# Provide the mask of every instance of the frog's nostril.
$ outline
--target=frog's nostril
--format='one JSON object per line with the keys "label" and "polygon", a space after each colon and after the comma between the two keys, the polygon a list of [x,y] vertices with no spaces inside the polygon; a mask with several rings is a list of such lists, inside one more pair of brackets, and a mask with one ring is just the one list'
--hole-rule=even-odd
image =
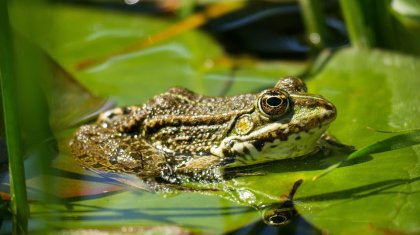
{"label": "frog's nostril", "polygon": [[323,105],[323,106],[326,110],[336,112],[336,108],[335,107],[332,103],[328,102],[325,102]]}

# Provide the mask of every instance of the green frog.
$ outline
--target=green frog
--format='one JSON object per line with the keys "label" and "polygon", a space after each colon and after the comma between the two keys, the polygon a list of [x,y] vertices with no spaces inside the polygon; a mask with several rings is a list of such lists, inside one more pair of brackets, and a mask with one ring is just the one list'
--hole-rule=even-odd
{"label": "green frog", "polygon": [[319,140],[336,116],[336,107],[321,96],[307,93],[306,84],[295,76],[282,79],[272,88],[264,90],[259,93],[244,94],[228,97],[213,97],[200,95],[183,88],[173,88],[164,93],[154,97],[143,105],[111,109],[99,115],[96,123],[81,126],[70,144],[71,151],[76,160],[85,168],[104,171],[133,173],[144,179],[158,179],[167,183],[174,183],[222,180],[226,169],[269,162],[311,154],[319,148]]}

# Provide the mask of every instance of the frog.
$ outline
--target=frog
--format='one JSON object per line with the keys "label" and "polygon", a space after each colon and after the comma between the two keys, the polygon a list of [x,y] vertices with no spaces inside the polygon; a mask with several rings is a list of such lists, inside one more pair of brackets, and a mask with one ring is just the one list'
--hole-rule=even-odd
{"label": "frog", "polygon": [[269,163],[280,164],[280,160],[312,155],[320,149],[320,142],[337,113],[334,105],[320,95],[308,93],[306,85],[300,78],[290,76],[279,80],[274,86],[256,93],[249,93],[232,96],[205,96],[180,87],[174,87],[142,104],[114,108],[100,114],[95,123],[80,126],[70,143],[71,154],[81,166],[90,170],[134,174],[143,179],[152,179],[171,184],[181,184],[185,182],[211,182],[223,180],[226,172],[231,169]]}

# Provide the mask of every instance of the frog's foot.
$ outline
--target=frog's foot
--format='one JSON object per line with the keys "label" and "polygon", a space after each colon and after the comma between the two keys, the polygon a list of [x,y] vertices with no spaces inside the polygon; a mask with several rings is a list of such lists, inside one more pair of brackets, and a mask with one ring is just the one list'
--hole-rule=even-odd
{"label": "frog's foot", "polygon": [[343,153],[349,154],[355,151],[356,150],[354,146],[344,144],[339,141],[338,140],[338,139],[328,133],[324,133],[319,140],[319,143],[322,148],[323,152],[328,155],[329,154],[331,150],[336,150]]}
{"label": "frog's foot", "polygon": [[161,172],[160,179],[168,183],[176,185],[181,185],[182,183],[193,182],[201,182],[205,183],[219,181],[217,180],[221,178],[219,173],[218,168],[212,167],[208,167],[203,169],[189,168],[178,166],[173,167],[169,164],[166,164],[161,167]]}
{"label": "frog's foot", "polygon": [[218,182],[223,180],[222,173],[220,169],[219,162],[219,158],[215,156],[211,155],[202,156],[195,158],[189,160],[186,156],[187,162],[182,162],[177,165],[175,165],[169,161],[163,166],[161,166],[161,178],[170,183],[178,184],[190,182],[201,183],[209,183]]}

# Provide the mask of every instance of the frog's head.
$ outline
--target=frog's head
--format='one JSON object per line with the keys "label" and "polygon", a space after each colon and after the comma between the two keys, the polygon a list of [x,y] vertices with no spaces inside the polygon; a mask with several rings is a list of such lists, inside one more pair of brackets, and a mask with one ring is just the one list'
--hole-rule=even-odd
{"label": "frog's head", "polygon": [[234,161],[227,166],[246,165],[300,156],[308,154],[317,149],[317,143],[321,135],[325,132],[329,125],[336,118],[336,111],[335,106],[319,95],[308,94],[306,86],[302,80],[292,77],[288,77],[279,81],[273,88],[265,90],[256,96],[253,112],[239,116],[235,121],[234,125],[228,136],[222,141],[220,145],[211,149],[213,154],[223,157],[234,157]]}

